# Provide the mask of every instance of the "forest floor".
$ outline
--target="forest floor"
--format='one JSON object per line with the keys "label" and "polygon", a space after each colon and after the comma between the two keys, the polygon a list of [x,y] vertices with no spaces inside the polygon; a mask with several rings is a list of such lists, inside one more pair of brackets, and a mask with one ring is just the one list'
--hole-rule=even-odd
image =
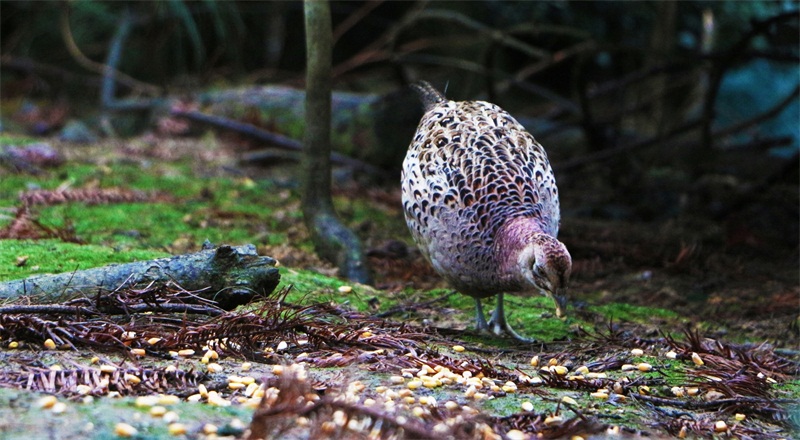
{"label": "forest floor", "polygon": [[[562,186],[564,217],[561,236],[573,255],[574,266],[567,320],[558,320],[545,298],[507,297],[507,313],[514,329],[539,341],[530,345],[474,333],[472,299],[453,294],[416,251],[403,221],[398,186],[360,182],[342,169],[335,172],[335,204],[342,218],[363,239],[375,279],[374,286],[354,285],[336,277],[336,268],[316,257],[300,215],[295,164],[281,162],[264,168],[239,165],[234,143],[207,136],[199,139],[140,138],[77,146],[44,139],[64,157],[64,162],[34,174],[0,167],[0,234],[18,239],[0,239],[0,281],[197,251],[206,239],[215,244],[255,244],[260,254],[278,258],[283,282],[274,295],[220,317],[151,314],[104,317],[105,321],[46,314],[1,314],[0,322],[0,438],[107,438],[134,427],[134,438],[241,436],[247,430],[280,438],[358,438],[403,433],[410,438],[600,438],[607,436],[662,438],[793,438],[800,433],[799,325],[800,287],[796,244],[777,246],[746,231],[701,218],[683,218],[654,222],[616,221],[573,215],[584,201],[578,187]],[[74,349],[46,348],[43,343],[54,334],[72,342]],[[5,136],[0,146],[24,144],[33,141]],[[249,383],[267,384],[263,401]]]}

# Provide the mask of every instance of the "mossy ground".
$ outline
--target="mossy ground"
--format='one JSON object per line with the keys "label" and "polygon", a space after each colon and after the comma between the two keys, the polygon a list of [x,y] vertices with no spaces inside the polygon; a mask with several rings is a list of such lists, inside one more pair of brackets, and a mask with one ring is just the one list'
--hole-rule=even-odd
{"label": "mossy ground", "polygon": [[[457,339],[476,348],[518,348],[516,342],[471,333],[474,317],[473,299],[453,294],[435,279],[424,288],[408,286],[386,290],[352,284],[333,275],[332,267],[310,254],[313,247],[302,225],[296,182],[286,170],[271,173],[226,172],[231,159],[223,155],[198,165],[193,149],[210,150],[209,145],[177,144],[172,160],[129,158],[119,152],[120,145],[104,144],[85,151],[102,151],[97,155],[71,153],[69,163],[38,175],[17,174],[0,169],[0,209],[0,229],[10,223],[19,193],[30,188],[122,188],[143,191],[165,197],[154,202],[89,205],[80,203],[33,207],[36,218],[46,227],[69,230],[84,244],[68,243],[57,240],[0,240],[0,282],[36,274],[70,271],[109,264],[149,259],[198,250],[205,240],[218,244],[256,244],[262,253],[280,253],[281,288],[291,286],[285,300],[293,303],[334,302],[368,314],[398,310],[389,318],[449,329],[468,329]],[[19,391],[0,390],[0,418],[6,438],[21,438],[33,432],[45,437],[58,430],[60,438],[109,438],[116,421],[139,420],[141,438],[164,438],[167,425],[134,407],[131,399],[97,399],[93,404],[69,403],[66,413],[57,415],[35,408],[37,396]],[[612,322],[650,331],[655,327],[677,335],[690,321],[676,311],[617,302],[591,305],[574,301],[565,320],[554,319],[552,302],[544,297],[506,296],[508,317],[513,328],[542,342],[569,341],[579,328],[601,328]],[[375,247],[387,239],[410,243],[399,207],[375,200],[364,191],[334,197],[337,209],[347,225],[358,231],[364,241]],[[586,399],[584,393],[554,391],[546,396],[515,394],[483,402],[482,409],[495,416],[517,413],[523,400],[533,402],[537,411],[554,411],[563,395],[578,399],[586,411],[597,412],[626,426],[644,428],[641,423],[646,411],[631,402],[618,407]],[[182,421],[223,425],[236,417],[248,423],[251,412],[237,407],[222,409],[182,402],[176,406]],[[667,388],[684,382],[684,364],[661,357],[643,356],[632,361],[653,363]],[[779,385],[781,395],[794,399],[800,397],[800,386],[796,380]],[[516,351],[516,356],[492,359],[510,368],[529,368]],[[3,136],[0,144],[21,144],[30,140]],[[443,391],[431,392],[439,401],[451,398]],[[40,359],[45,364],[58,362],[59,354]],[[367,375],[359,380],[380,382],[382,376]],[[590,290],[583,296],[589,302],[599,294]],[[494,299],[486,299],[483,308],[491,311]],[[437,300],[428,307],[414,308],[417,304]],[[207,137],[202,141],[215,147],[216,141]],[[353,289],[346,294],[339,290],[346,285]],[[62,421],[72,421],[67,428]]]}

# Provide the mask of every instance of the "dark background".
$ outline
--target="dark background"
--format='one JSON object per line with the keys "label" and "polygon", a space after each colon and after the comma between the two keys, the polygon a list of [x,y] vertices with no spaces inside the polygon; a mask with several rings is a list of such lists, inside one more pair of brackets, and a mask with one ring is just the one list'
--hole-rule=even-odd
{"label": "dark background", "polygon": [[[678,267],[695,276],[689,290],[708,293],[716,272],[730,270],[752,282],[751,293],[757,300],[759,281],[746,275],[748,267],[759,265],[759,280],[780,275],[796,295],[798,255],[798,149],[800,134],[798,95],[798,3],[769,1],[549,2],[474,1],[466,2],[336,2],[332,3],[334,38],[334,90],[385,96],[408,96],[407,84],[422,78],[445,90],[449,99],[487,99],[509,110],[544,144],[557,173],[564,215],[562,235],[579,265],[576,276],[606,273],[588,263],[599,259],[611,267],[622,258],[629,267]],[[303,88],[305,51],[302,2],[194,2],[175,0],[159,2],[0,1],[2,126],[8,132],[48,135],[60,133],[68,119],[90,121],[104,111],[100,96],[103,63],[111,63],[134,80],[119,83],[116,99],[191,96],[206,90],[277,84]],[[389,161],[375,163],[395,177],[421,108],[414,100],[387,100],[391,110],[416,112],[410,126],[388,124],[381,133],[396,140]],[[116,58],[108,57],[125,16],[134,23]],[[134,136],[153,128],[145,123],[117,130],[122,136]],[[398,186],[392,177],[381,183],[388,189]]]}

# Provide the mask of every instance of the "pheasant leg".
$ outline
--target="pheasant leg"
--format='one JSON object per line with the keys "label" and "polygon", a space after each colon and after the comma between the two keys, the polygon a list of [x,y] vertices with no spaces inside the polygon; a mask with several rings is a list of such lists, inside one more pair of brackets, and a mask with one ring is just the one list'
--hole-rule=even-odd
{"label": "pheasant leg", "polygon": [[476,327],[477,331],[482,332],[489,332],[489,325],[486,320],[484,315],[482,306],[480,298],[474,298],[476,309]]}
{"label": "pheasant leg", "polygon": [[504,293],[497,294],[497,304],[489,322],[492,332],[496,335],[500,336],[505,335],[509,335],[522,342],[532,343],[536,340],[523,337],[511,328],[505,317],[504,308]]}

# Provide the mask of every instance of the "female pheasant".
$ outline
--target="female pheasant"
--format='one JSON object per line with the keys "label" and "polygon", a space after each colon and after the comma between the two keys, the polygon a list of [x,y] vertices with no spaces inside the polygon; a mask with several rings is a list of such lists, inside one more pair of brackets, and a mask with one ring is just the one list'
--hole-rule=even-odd
{"label": "female pheasant", "polygon": [[[508,113],[494,104],[481,101],[456,102],[448,100],[426,81],[413,86],[420,95],[425,111],[404,161],[402,175],[402,199],[406,221],[416,243],[438,273],[458,291],[475,299],[478,331],[490,330],[499,335],[506,332],[521,340],[527,340],[515,332],[506,321],[503,306],[503,294],[507,292],[539,292],[555,300],[557,317],[564,317],[565,301],[564,293],[571,271],[571,257],[563,243],[556,239],[560,222],[559,198],[553,172],[543,147]],[[497,305],[488,324],[485,319],[479,299],[497,295]]]}

